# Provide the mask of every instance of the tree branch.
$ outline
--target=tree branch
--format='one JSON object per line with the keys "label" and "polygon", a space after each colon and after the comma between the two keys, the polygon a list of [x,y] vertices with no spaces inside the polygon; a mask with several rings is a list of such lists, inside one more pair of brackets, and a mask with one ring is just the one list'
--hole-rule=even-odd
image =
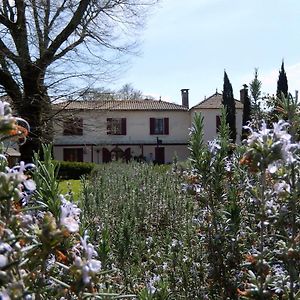
{"label": "tree branch", "polygon": [[81,22],[84,15],[88,6],[91,2],[91,0],[81,0],[76,10],[73,15],[73,16],[67,25],[57,36],[46,51],[45,53],[40,60],[36,61],[40,65],[47,65],[52,62],[56,52],[59,48],[69,37],[76,29]]}
{"label": "tree branch", "polygon": [[17,64],[19,63],[20,59],[20,57],[16,55],[10,50],[8,48],[4,43],[2,40],[1,38],[0,41],[0,53],[4,54],[2,55],[7,57]]}
{"label": "tree branch", "polygon": [[2,68],[0,68],[0,85],[2,85],[7,93],[10,97],[12,99],[18,99],[18,101],[21,101],[22,97],[22,94],[19,85],[13,78],[6,65],[6,63],[3,57],[0,56],[0,61]]}
{"label": "tree branch", "polygon": [[36,31],[38,39],[39,49],[40,53],[40,57],[41,57],[45,49],[44,46],[43,38],[43,34],[39,23],[39,16],[36,4],[36,0],[31,0],[33,12],[33,17],[36,29]]}

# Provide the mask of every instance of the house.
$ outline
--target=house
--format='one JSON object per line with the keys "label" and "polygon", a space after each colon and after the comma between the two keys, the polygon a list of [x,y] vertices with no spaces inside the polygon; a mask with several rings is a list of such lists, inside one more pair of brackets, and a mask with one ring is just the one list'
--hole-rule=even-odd
{"label": "house", "polygon": [[[221,118],[221,108],[223,107],[222,100],[222,94],[216,91],[216,93],[205,99],[190,109],[191,120],[193,120],[195,113],[201,113],[203,117],[204,128],[203,137],[204,141],[207,142],[214,139],[216,137],[221,121],[220,116]],[[241,98],[241,102],[235,99],[236,115],[236,122],[237,136],[236,141],[239,143],[242,129],[243,109],[243,102],[242,104],[244,98]],[[241,89],[241,96],[244,97],[245,91],[243,93]]]}
{"label": "house", "polygon": [[[119,159],[128,160],[132,158],[161,163],[171,163],[176,155],[180,161],[188,158],[188,142],[190,119],[188,104],[180,105],[159,100],[126,100],[122,101],[114,100],[97,100],[95,101],[79,101],[65,102],[54,105],[54,110],[63,110],[59,113],[60,119],[56,120],[54,128],[55,135],[54,142],[54,157],[59,160],[80,161],[100,163]],[[183,101],[188,100],[187,94]]]}
{"label": "house", "polygon": [[[121,159],[126,161],[133,159],[151,161],[158,163],[171,163],[176,155],[179,160],[186,160],[189,155],[188,145],[189,139],[189,130],[196,112],[201,112],[204,118],[204,140],[209,141],[216,137],[220,120],[222,101],[222,94],[217,92],[203,101],[189,109],[189,96],[188,89],[181,89],[182,105],[158,100],[104,100],[72,101],[55,104],[54,111],[60,111],[54,126],[54,157],[58,160],[91,162],[98,163]],[[240,101],[236,100],[237,142],[241,133],[243,105]]]}

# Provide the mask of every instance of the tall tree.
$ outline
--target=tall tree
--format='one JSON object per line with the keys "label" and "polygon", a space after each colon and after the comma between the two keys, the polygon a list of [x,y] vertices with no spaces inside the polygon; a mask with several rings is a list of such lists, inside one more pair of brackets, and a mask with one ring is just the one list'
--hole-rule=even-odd
{"label": "tall tree", "polygon": [[234,144],[236,140],[236,133],[237,135],[236,128],[236,116],[235,99],[234,99],[232,86],[227,75],[226,71],[224,71],[224,75],[223,94],[222,103],[224,106],[226,110],[226,121],[229,126],[230,130],[230,139],[231,139]]}
{"label": "tall tree", "polygon": [[116,65],[116,60],[120,55],[131,50],[136,41],[136,30],[140,29],[149,5],[153,4],[159,0],[2,0],[0,4],[0,85],[12,100],[13,106],[19,115],[31,124],[31,132],[26,142],[21,148],[21,159],[27,161],[31,160],[33,151],[39,150],[42,142],[52,141],[51,110],[51,105],[49,89],[56,87],[59,82],[66,87],[66,78],[73,78],[77,76],[89,78],[95,80],[100,73],[105,74],[109,69],[105,63],[109,61]]}
{"label": "tall tree", "polygon": [[261,89],[262,83],[258,78],[258,70],[256,67],[254,73],[254,78],[250,83],[251,104],[252,116],[252,117],[255,121],[254,124],[260,126],[260,122],[262,119],[262,112],[260,103],[261,97]]}
{"label": "tall tree", "polygon": [[286,74],[284,67],[284,61],[282,61],[281,68],[279,72],[279,75],[277,83],[277,90],[276,94],[279,99],[281,99],[283,94],[286,99],[288,96],[288,82]]}
{"label": "tall tree", "polygon": [[243,115],[242,124],[243,128],[242,129],[242,133],[241,140],[243,140],[248,137],[249,130],[248,130],[243,126],[247,126],[251,120],[251,102],[248,93],[248,88],[246,84],[245,84],[243,89],[241,91],[241,95],[243,95],[243,99],[240,100],[243,100]]}

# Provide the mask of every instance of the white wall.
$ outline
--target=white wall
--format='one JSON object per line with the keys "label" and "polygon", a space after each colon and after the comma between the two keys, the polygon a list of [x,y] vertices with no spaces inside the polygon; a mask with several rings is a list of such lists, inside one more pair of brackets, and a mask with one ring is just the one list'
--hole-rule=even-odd
{"label": "white wall", "polygon": [[[217,109],[203,109],[199,110],[193,109],[191,112],[191,121],[192,123],[196,112],[198,113],[200,112],[203,117],[204,127],[204,141],[207,142],[214,139],[217,135],[216,126],[216,117],[217,115],[221,116],[221,110]],[[240,143],[241,132],[242,128],[242,118],[243,110],[241,109],[236,109],[236,122],[237,134],[236,143]]]}
{"label": "white wall", "polygon": [[[64,136],[62,126],[58,124],[55,127],[55,135],[54,144],[104,144],[133,143],[156,143],[156,138],[157,136],[165,143],[183,143],[187,141],[188,137],[188,133],[187,128],[189,127],[190,121],[189,113],[185,111],[123,111],[125,112],[117,111],[108,112],[96,111],[86,111],[76,115],[76,117],[83,117],[83,136]],[[123,136],[121,135],[107,135],[107,129],[106,118],[127,118],[127,134]],[[157,118],[169,118],[169,134],[167,135],[150,135],[150,117]]]}
{"label": "white wall", "polygon": [[[186,145],[167,145],[170,144],[187,144],[189,137],[188,129],[190,126],[190,114],[186,111],[113,111],[109,112],[88,110],[90,111],[82,111],[73,116],[83,118],[83,136],[64,136],[62,125],[58,123],[54,124],[55,135],[54,142],[54,157],[59,160],[63,160],[63,148],[71,147],[72,148],[81,148],[84,144],[84,161],[91,161],[98,163],[102,163],[102,150],[105,146],[110,152],[116,145],[123,150],[130,148],[132,156],[138,156],[142,154],[149,160],[151,152],[154,161],[155,157],[155,149],[157,141],[157,136],[162,142],[162,147],[165,147],[165,162],[168,163],[172,162],[176,152],[179,160],[185,160],[188,156],[188,150]],[[107,135],[107,118],[126,118],[126,124],[127,130],[126,135]],[[169,135],[150,135],[150,118],[169,118]],[[70,113],[66,110],[65,114]]]}

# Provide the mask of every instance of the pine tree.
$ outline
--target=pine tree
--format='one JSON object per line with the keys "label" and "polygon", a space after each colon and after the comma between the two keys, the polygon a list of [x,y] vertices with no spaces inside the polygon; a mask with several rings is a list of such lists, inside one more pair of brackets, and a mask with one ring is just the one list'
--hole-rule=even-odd
{"label": "pine tree", "polygon": [[224,71],[224,75],[223,94],[222,103],[224,106],[226,110],[227,115],[226,116],[226,122],[229,126],[230,130],[230,138],[234,144],[236,140],[236,133],[237,135],[236,128],[236,116],[235,101],[234,99],[232,86],[227,75],[226,71]]}

